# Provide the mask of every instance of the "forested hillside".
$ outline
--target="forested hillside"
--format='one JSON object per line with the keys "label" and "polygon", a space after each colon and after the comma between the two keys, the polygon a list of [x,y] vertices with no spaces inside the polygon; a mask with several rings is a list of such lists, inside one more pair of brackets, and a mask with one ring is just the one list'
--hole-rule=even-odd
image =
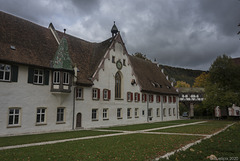
{"label": "forested hillside", "polygon": [[[174,82],[181,81],[188,83],[192,87],[194,83],[196,77],[200,76],[202,73],[203,72],[207,72],[205,71],[198,70],[186,69],[182,68],[174,67],[158,64],[159,68],[164,69],[164,74],[168,76],[170,81],[176,80]],[[131,55],[138,57],[147,61],[152,61],[146,57],[147,56],[139,52],[136,53]]]}
{"label": "forested hillside", "polygon": [[160,65],[158,66],[162,69],[164,69],[164,74],[169,76],[170,81],[171,79],[175,79],[175,81],[183,81],[191,85],[191,87],[194,83],[195,78],[199,76],[202,72],[203,72],[205,71],[198,70],[186,69],[182,68],[174,67],[164,65]]}

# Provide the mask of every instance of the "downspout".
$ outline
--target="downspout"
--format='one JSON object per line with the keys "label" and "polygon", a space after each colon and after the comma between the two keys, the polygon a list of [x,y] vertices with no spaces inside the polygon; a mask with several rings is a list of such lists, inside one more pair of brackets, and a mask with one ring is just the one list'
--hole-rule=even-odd
{"label": "downspout", "polygon": [[148,112],[149,106],[149,94],[146,94],[147,98],[147,109],[146,114],[147,112],[147,122],[149,122],[149,112],[148,114],[149,110]]}
{"label": "downspout", "polygon": [[179,119],[179,97],[175,97],[177,98],[177,102],[176,106],[177,110],[177,119]]}
{"label": "downspout", "polygon": [[160,98],[161,96],[160,101],[161,99],[161,119],[163,122],[163,96],[161,94]]}
{"label": "downspout", "polygon": [[75,97],[76,87],[74,87],[73,100],[73,117],[72,126],[72,130],[74,130],[75,118]]}
{"label": "downspout", "polygon": [[[76,100],[75,102],[76,87],[74,87],[73,100],[73,117],[72,126],[72,130],[76,129],[74,128],[75,126],[74,127],[75,123],[75,104]],[[77,79],[77,75],[78,69],[75,63],[74,65],[74,77],[73,81],[74,85],[76,85]]]}

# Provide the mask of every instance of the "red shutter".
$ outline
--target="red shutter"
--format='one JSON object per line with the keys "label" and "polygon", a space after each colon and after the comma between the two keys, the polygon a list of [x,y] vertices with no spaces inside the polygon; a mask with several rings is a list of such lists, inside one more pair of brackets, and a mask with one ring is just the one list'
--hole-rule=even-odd
{"label": "red shutter", "polygon": [[111,90],[108,90],[108,98],[110,101],[111,97]]}
{"label": "red shutter", "polygon": [[146,93],[145,95],[144,93],[145,99],[145,103],[147,100]]}
{"label": "red shutter", "polygon": [[131,101],[133,101],[133,93],[131,93]]}
{"label": "red shutter", "polygon": [[140,94],[138,92],[138,101],[140,101]]}
{"label": "red shutter", "polygon": [[151,101],[152,103],[154,100],[154,96],[152,94]]}
{"label": "red shutter", "polygon": [[96,98],[100,99],[100,89],[97,89],[98,95],[98,97]]}

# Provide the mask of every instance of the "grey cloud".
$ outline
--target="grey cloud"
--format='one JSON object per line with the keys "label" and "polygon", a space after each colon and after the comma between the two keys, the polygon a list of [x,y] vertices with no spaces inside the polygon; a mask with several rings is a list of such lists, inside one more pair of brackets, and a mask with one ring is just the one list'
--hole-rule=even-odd
{"label": "grey cloud", "polygon": [[98,0],[52,0],[46,1],[14,0],[0,0],[0,9],[14,14],[47,27],[51,21],[59,31],[66,27],[68,33],[88,41],[100,42],[112,36],[110,32],[114,20],[119,29],[129,53],[141,52],[151,59],[156,58],[159,63],[175,66],[207,70],[218,55],[226,54],[235,57],[240,56],[239,38],[240,36],[236,34],[240,29],[237,25],[240,21],[239,0],[153,0],[149,1],[145,0],[124,0],[120,1],[114,0],[106,0],[102,1]]}

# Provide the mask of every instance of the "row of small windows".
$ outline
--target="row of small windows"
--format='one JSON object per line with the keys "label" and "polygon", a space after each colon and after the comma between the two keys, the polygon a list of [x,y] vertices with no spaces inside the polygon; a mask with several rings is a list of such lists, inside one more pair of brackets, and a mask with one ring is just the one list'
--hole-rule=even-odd
{"label": "row of small windows", "polygon": [[[33,67],[29,67],[28,70],[28,83],[30,83],[42,85],[48,85],[49,83],[49,70],[32,68]],[[10,81],[17,82],[18,72],[18,66],[13,65],[1,64],[0,65],[0,81]],[[69,85],[70,83],[70,74],[69,72],[55,71],[53,73],[53,84],[60,84]]]}
{"label": "row of small windows", "polygon": [[[99,117],[99,109],[92,109],[92,121],[98,121]],[[102,119],[104,120],[108,120],[109,118],[109,110],[108,108],[104,108],[102,111]],[[117,108],[116,115],[117,113],[117,119],[122,119],[123,117],[123,109],[121,108]],[[176,113],[175,108],[168,108],[168,116],[176,116]],[[127,112],[126,114],[128,119],[131,119],[133,114],[132,108],[127,108]],[[134,108],[134,116],[135,118],[139,118],[139,108]],[[153,117],[153,110],[154,109],[150,108],[148,110],[148,117]],[[160,117],[160,108],[157,108],[156,111],[156,117]],[[167,108],[163,108],[163,116],[165,117],[167,116],[166,109]],[[142,110],[142,116],[145,116],[145,110]]]}
{"label": "row of small windows", "polygon": [[[137,93],[137,92],[133,94],[134,93],[130,92],[127,92],[127,100],[128,102],[132,102],[133,100],[133,95],[134,95],[134,99],[135,102],[139,102],[140,100],[140,93]],[[100,98],[100,89],[96,88],[93,88],[92,91],[92,99],[95,100],[99,100]],[[163,96],[163,102],[166,104],[168,99],[168,103],[176,103],[176,97],[174,96]],[[103,100],[110,100],[111,98],[111,90],[107,89],[103,89]],[[83,99],[83,88],[76,88],[76,99],[80,99],[79,100]],[[142,102],[146,102],[147,100],[147,94],[142,94]],[[156,95],[156,102],[159,103],[161,102],[161,97],[160,95]],[[149,102],[154,102],[154,95],[149,95]]]}
{"label": "row of small windows", "polygon": [[[8,126],[10,127],[13,126],[21,126],[21,115],[22,109],[17,107],[18,108],[9,108]],[[36,125],[43,125],[47,123],[46,117],[47,113],[47,108],[45,107],[38,107],[36,111]],[[57,112],[56,122],[59,123],[64,123],[65,121],[65,108],[63,107],[59,107],[56,112]]]}

